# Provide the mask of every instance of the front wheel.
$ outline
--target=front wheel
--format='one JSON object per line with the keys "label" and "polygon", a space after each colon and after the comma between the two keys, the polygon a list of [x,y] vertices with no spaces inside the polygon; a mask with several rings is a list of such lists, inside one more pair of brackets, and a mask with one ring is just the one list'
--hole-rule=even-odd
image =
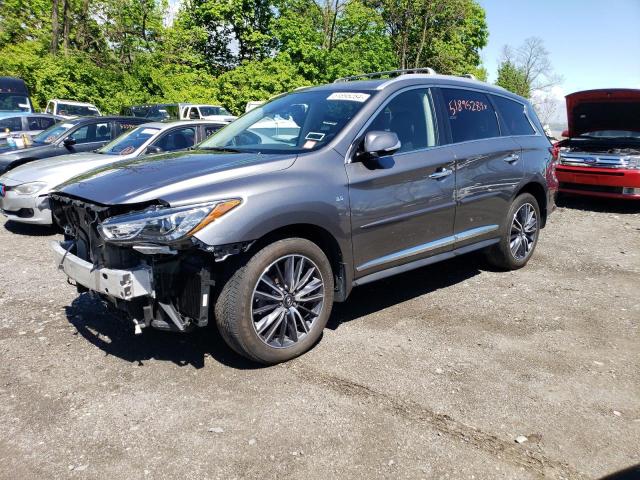
{"label": "front wheel", "polygon": [[487,259],[491,265],[500,269],[511,270],[522,268],[530,259],[537,244],[540,225],[540,211],[538,203],[534,196],[527,192],[518,196],[513,202],[508,212],[501,234],[500,242],[487,250]]}
{"label": "front wheel", "polygon": [[241,267],[233,273],[220,292],[215,305],[215,315],[219,331],[229,346],[242,355],[259,363],[274,364],[294,358],[310,349],[322,333],[331,312],[334,292],[333,276],[329,260],[319,247],[311,241],[299,237],[276,241],[260,250]]}

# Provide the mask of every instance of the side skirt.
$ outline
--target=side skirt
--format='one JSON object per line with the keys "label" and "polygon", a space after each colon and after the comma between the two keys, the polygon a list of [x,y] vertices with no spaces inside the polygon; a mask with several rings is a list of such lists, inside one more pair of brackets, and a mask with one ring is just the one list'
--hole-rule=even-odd
{"label": "side skirt", "polygon": [[500,238],[493,238],[469,245],[450,251],[441,253],[430,257],[417,260],[370,274],[354,280],[353,286],[359,286],[408,271],[416,269],[474,251],[479,250],[500,242]]}

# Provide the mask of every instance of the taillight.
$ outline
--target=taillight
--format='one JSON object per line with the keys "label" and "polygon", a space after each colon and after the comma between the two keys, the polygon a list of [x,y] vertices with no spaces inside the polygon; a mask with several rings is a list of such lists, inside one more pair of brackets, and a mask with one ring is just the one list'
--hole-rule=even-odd
{"label": "taillight", "polygon": [[549,152],[551,153],[552,157],[554,163],[558,163],[559,157],[560,148],[560,144],[559,142],[549,147]]}

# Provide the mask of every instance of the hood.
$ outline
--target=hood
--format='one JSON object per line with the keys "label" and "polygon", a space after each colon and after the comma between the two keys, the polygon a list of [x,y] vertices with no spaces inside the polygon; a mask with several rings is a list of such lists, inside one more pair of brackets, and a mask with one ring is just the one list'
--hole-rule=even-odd
{"label": "hood", "polygon": [[640,131],[640,89],[602,89],[577,92],[566,96],[566,100],[568,123],[568,131],[569,137],[575,137],[588,132],[603,130],[615,130]]}
{"label": "hood", "polygon": [[123,158],[113,155],[107,155],[92,153],[77,153],[79,154],[64,155],[31,162],[17,167],[11,170],[4,176],[5,182],[9,185],[16,185],[24,183],[38,181],[47,182],[52,187],[68,180],[73,177],[99,167],[121,160]]}
{"label": "hood", "polygon": [[198,150],[192,151],[141,157],[112,164],[73,178],[55,189],[59,192],[64,193],[105,205],[137,203],[159,200],[171,205],[177,205],[190,202],[196,192],[216,193],[208,187],[224,182],[243,177],[274,172],[291,167],[297,155],[288,154],[222,153]]}

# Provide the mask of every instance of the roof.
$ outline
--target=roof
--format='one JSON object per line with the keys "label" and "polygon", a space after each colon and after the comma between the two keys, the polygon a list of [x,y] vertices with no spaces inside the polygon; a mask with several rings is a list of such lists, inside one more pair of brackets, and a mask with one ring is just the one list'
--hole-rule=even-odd
{"label": "roof", "polygon": [[0,92],[10,92],[15,93],[28,94],[28,89],[24,80],[19,78],[6,76],[2,76],[0,79]]}
{"label": "roof", "polygon": [[70,100],[60,99],[50,99],[49,102],[54,101],[72,105],[85,106],[90,106],[95,107],[95,105],[91,103],[87,102],[82,102]]}
{"label": "roof", "polygon": [[405,86],[420,85],[447,85],[481,89],[490,93],[495,93],[515,98],[522,100],[522,98],[500,87],[488,83],[473,79],[456,76],[432,74],[405,74],[394,77],[378,79],[367,80],[345,81],[306,88],[302,91],[381,91],[390,88],[400,88]]}
{"label": "roof", "polygon": [[223,108],[222,105],[208,104],[187,104],[184,106],[202,107],[208,107]]}
{"label": "roof", "polygon": [[51,118],[61,120],[64,118],[56,115],[46,113],[30,112],[26,112],[20,111],[22,112],[2,112],[7,114],[2,117],[3,118],[17,117],[32,116]]}
{"label": "roof", "polygon": [[101,122],[113,120],[118,120],[131,122],[139,124],[144,124],[146,119],[137,117],[127,116],[84,116],[68,119],[63,119],[67,123],[73,122],[80,123]]}
{"label": "roof", "polygon": [[[151,122],[143,123],[144,127],[152,128],[156,128],[164,130],[174,127],[178,126],[203,125],[218,125],[225,126],[229,123],[213,120],[206,120],[179,120],[156,122]],[[139,117],[132,117],[137,118],[143,119]],[[131,117],[125,117],[128,118],[133,118]]]}

